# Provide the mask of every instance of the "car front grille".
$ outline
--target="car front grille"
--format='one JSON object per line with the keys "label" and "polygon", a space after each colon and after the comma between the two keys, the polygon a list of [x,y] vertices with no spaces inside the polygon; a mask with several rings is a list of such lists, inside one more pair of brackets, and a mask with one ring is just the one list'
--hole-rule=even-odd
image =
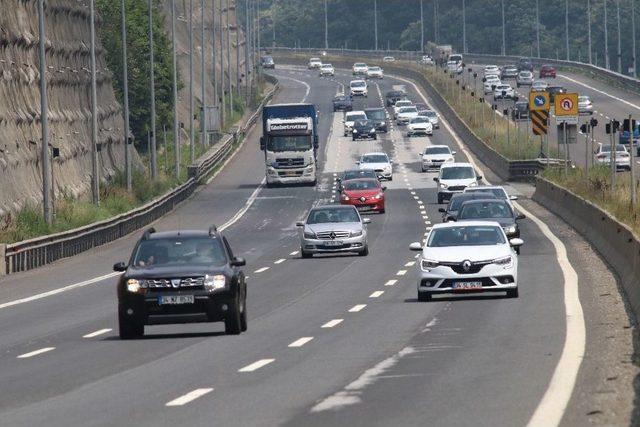
{"label": "car front grille", "polygon": [[278,168],[293,168],[300,167],[304,166],[304,158],[278,158],[275,162],[275,167]]}
{"label": "car front grille", "polygon": [[453,263],[442,262],[441,265],[450,267],[455,273],[460,274],[475,274],[479,272],[484,266],[490,264],[492,261],[481,261],[479,262],[472,262],[468,271],[463,268],[463,263],[451,262]]}
{"label": "car front grille", "polygon": [[449,186],[448,189],[450,191],[464,191],[466,187],[467,186]]}
{"label": "car front grille", "polygon": [[316,233],[316,237],[319,239],[324,240],[330,240],[347,238],[351,235],[349,231],[325,231],[327,232],[322,232]]}
{"label": "car front grille", "polygon": [[185,278],[177,279],[180,281],[178,287],[174,287],[172,283],[172,279],[146,279],[141,282],[146,287],[152,289],[158,289],[191,288],[200,287],[204,285],[204,277],[188,277],[190,278]]}

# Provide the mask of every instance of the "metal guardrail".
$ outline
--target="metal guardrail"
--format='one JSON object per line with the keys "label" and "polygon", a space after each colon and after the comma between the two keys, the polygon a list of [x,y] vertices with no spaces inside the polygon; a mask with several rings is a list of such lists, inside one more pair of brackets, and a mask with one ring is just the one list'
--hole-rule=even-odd
{"label": "metal guardrail", "polygon": [[34,269],[64,258],[70,257],[128,235],[172,211],[176,206],[194,193],[200,179],[220,164],[233,151],[234,145],[240,135],[246,134],[256,122],[264,106],[274,95],[279,88],[277,81],[273,76],[265,76],[266,80],[275,84],[274,88],[267,94],[254,113],[234,134],[226,137],[197,161],[195,165],[189,166],[189,177],[186,182],[144,205],[110,219],[67,231],[6,245],[0,244],[0,261],[3,257],[5,261],[0,263],[0,276]]}

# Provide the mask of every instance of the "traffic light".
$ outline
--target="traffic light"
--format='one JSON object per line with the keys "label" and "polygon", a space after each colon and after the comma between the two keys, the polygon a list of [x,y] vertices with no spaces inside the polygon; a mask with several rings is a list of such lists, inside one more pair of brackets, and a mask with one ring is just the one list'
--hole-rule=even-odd
{"label": "traffic light", "polygon": [[598,120],[595,118],[591,118],[589,123],[591,127],[592,128],[593,128],[597,127],[598,123]]}
{"label": "traffic light", "polygon": [[611,122],[606,124],[605,127],[605,133],[608,134],[615,133],[619,130],[620,122],[616,120],[612,120]]}
{"label": "traffic light", "polygon": [[631,125],[630,127],[629,119],[624,119],[623,122],[623,128],[622,130],[626,132],[632,132],[636,127],[636,120],[634,119],[631,120]]}
{"label": "traffic light", "polygon": [[584,134],[588,133],[589,129],[588,128],[588,124],[585,123],[580,126],[580,132]]}

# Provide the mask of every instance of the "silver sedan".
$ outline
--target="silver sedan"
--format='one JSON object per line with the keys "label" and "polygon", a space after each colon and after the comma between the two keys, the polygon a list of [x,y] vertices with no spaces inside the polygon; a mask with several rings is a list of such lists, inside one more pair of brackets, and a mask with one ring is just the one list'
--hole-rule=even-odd
{"label": "silver sedan", "polygon": [[362,218],[355,207],[350,205],[342,206],[328,205],[315,207],[309,212],[306,221],[299,221],[296,225],[301,228],[300,239],[300,249],[302,258],[311,258],[314,254],[331,253],[343,253],[347,252],[356,253],[362,256],[369,255],[366,224],[371,223],[369,218]]}

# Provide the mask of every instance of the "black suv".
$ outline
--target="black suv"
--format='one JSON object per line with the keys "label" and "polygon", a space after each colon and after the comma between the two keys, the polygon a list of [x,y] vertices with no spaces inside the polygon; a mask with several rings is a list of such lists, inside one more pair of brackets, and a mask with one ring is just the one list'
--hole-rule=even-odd
{"label": "black suv", "polygon": [[354,141],[358,139],[370,139],[377,140],[376,126],[374,121],[366,119],[368,120],[359,120],[355,121],[352,132],[352,140]]}
{"label": "black suv", "polygon": [[368,108],[364,110],[367,117],[367,119],[371,120],[375,123],[375,127],[377,132],[387,132],[388,130],[386,111],[384,108]]}
{"label": "black suv", "polygon": [[244,272],[238,268],[246,264],[245,260],[234,256],[227,239],[213,226],[207,231],[181,231],[157,232],[152,228],[146,231],[136,245],[128,264],[120,262],[113,266],[115,271],[124,272],[120,278],[117,286],[118,304],[119,334],[121,339],[129,339],[144,336],[144,325],[158,324],[224,321],[226,334],[238,334],[247,329],[246,297],[247,293]]}
{"label": "black suv", "polygon": [[395,102],[406,98],[406,94],[402,91],[394,91],[396,90],[387,92],[385,96],[386,100],[386,104],[387,106],[391,106],[395,105]]}
{"label": "black suv", "polygon": [[353,111],[352,97],[348,95],[337,95],[333,100],[333,112],[342,111]]}
{"label": "black suv", "polygon": [[567,91],[564,87],[560,86],[548,86],[546,90],[549,94],[549,96],[550,104],[553,105],[555,101],[555,95],[558,94],[562,94],[567,93]]}
{"label": "black suv", "polygon": [[533,72],[534,68],[532,61],[528,58],[521,58],[518,63],[518,70],[521,71],[529,71]]}

